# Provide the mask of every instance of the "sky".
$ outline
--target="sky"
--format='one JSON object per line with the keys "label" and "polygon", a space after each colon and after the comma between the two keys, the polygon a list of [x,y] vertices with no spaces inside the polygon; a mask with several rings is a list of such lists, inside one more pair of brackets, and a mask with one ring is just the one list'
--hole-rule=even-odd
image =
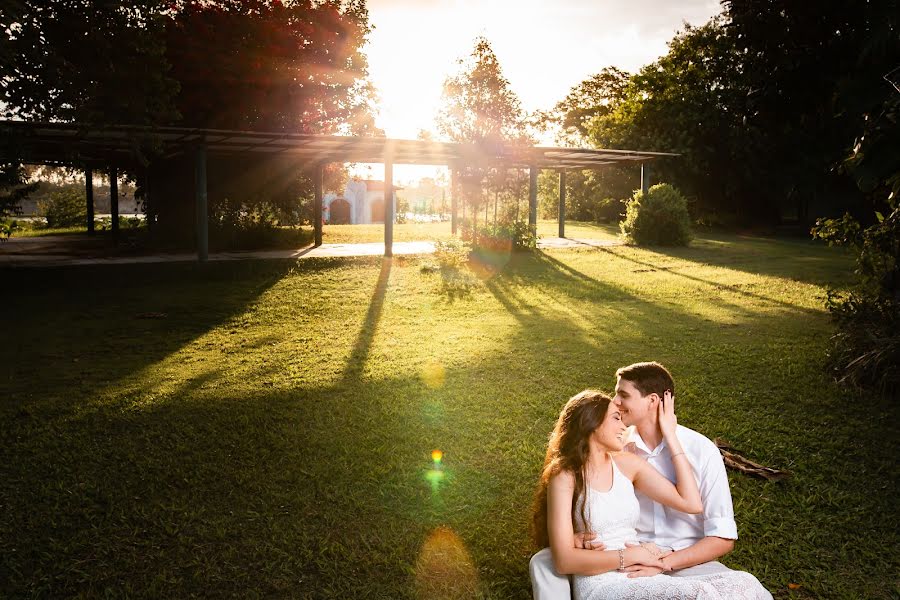
{"label": "sky", "polygon": [[[369,22],[374,27],[365,50],[369,61],[370,76],[380,95],[380,110],[375,122],[389,137],[415,139],[420,129],[434,130],[434,117],[439,109],[443,80],[457,69],[457,60],[470,54],[477,36],[484,36],[489,40],[512,90],[518,95],[526,112],[550,108],[574,86],[609,65],[632,73],[666,53],[666,44],[685,22],[698,26],[720,11],[719,0],[368,0]],[[427,169],[396,165],[395,179],[427,177]],[[367,175],[381,177],[381,168],[372,168]]]}

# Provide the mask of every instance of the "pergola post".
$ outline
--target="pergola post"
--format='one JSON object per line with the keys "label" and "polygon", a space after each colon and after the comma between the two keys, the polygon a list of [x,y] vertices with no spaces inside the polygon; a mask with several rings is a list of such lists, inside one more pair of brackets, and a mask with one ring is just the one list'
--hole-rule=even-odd
{"label": "pergola post", "polygon": [[110,184],[110,201],[111,223],[111,230],[114,241],[118,239],[119,225],[118,187],[118,173],[117,168],[112,167],[109,172]]}
{"label": "pergola post", "polygon": [[393,165],[390,158],[386,158],[384,165],[384,234],[385,246],[384,257],[392,257],[393,231],[394,209],[393,180]]}
{"label": "pergola post", "polygon": [[87,215],[86,219],[87,223],[87,231],[90,235],[95,233],[94,220],[94,206],[93,183],[92,168],[85,168],[85,183],[86,201]]}
{"label": "pergola post", "polygon": [[450,168],[450,183],[451,205],[451,234],[456,235],[458,227],[458,219],[457,215],[458,209],[458,194],[457,187],[458,183],[456,174],[456,170],[452,165]]}
{"label": "pergola post", "polygon": [[565,238],[565,211],[566,189],[566,172],[563,168],[559,173],[559,194],[558,217],[559,222],[558,229],[558,234],[560,238]]}
{"label": "pergola post", "polygon": [[198,262],[204,262],[208,260],[208,220],[207,197],[207,152],[205,144],[201,144],[196,148],[195,157],[195,193],[196,215],[196,239],[198,258]]}
{"label": "pergola post", "polygon": [[538,167],[532,164],[529,168],[529,227],[533,235],[536,235],[537,231],[537,187]]}
{"label": "pergola post", "polygon": [[156,227],[154,209],[152,202],[152,198],[151,194],[150,185],[151,178],[148,170],[146,168],[142,174],[142,179],[141,179],[144,197],[144,205],[145,219],[150,238],[152,239],[154,235]]}
{"label": "pergola post", "polygon": [[648,193],[650,185],[650,181],[651,171],[649,163],[641,163],[641,189],[642,195],[646,197]]}
{"label": "pergola post", "polygon": [[322,245],[323,241],[323,220],[322,216],[323,192],[323,185],[324,165],[320,163],[315,165],[314,174],[314,187],[315,193],[313,214],[314,236],[314,245],[317,247]]}

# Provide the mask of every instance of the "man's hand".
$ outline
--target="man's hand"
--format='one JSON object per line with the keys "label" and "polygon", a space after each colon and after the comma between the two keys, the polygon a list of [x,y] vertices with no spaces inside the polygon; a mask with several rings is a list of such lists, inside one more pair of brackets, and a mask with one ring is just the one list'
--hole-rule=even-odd
{"label": "man's hand", "polygon": [[658,567],[642,565],[634,565],[630,567],[626,567],[625,572],[628,573],[627,577],[632,578],[647,577],[657,575],[664,572],[664,569]]}
{"label": "man's hand", "polygon": [[601,550],[601,551],[606,549],[605,544],[598,540],[594,542],[596,535],[592,533],[576,533],[574,540],[574,547],[578,549]]}

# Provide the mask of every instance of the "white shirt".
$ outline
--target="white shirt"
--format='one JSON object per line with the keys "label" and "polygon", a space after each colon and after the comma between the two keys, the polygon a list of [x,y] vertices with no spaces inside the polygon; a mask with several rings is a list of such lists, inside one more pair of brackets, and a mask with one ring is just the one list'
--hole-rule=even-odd
{"label": "white shirt", "polygon": [[[727,475],[722,457],[716,445],[703,435],[678,424],[676,434],[690,462],[697,480],[703,505],[703,513],[695,515],[684,513],[657,503],[637,490],[635,492],[640,504],[640,516],[637,527],[638,538],[644,541],[652,541],[659,546],[679,550],[689,547],[704,537],[712,536],[736,540],[738,536]],[[677,480],[668,444],[664,440],[651,452],[635,430],[627,449],[644,459],[674,484]]]}

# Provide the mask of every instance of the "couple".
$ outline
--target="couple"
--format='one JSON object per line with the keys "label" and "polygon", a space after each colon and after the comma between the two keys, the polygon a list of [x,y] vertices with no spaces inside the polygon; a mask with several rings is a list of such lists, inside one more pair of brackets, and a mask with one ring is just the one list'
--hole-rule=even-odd
{"label": "couple", "polygon": [[[615,398],[588,389],[570,399],[562,411],[550,439],[535,504],[534,537],[541,550],[531,559],[530,570],[535,600],[668,599],[698,600],[717,599],[771,600],[771,594],[749,573],[731,570],[715,560],[732,550],[737,534],[727,476],[718,448],[705,436],[677,424],[674,409],[674,383],[668,371],[657,362],[637,363],[618,370]],[[625,452],[626,426],[634,425],[636,430]]]}

